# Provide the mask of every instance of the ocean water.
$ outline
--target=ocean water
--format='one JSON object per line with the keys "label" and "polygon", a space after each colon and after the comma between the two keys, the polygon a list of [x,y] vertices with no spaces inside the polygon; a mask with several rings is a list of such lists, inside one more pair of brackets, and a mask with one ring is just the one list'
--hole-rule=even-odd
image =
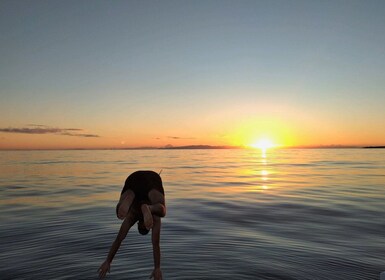
{"label": "ocean water", "polygon": [[[104,260],[121,224],[115,215],[115,206],[125,179],[131,173],[137,170],[163,170],[161,174],[166,192],[167,214],[162,223],[161,243],[163,279],[271,279],[354,280],[379,279],[380,272],[385,270],[385,150],[363,149],[282,150],[262,152],[258,150],[109,150],[85,151],[0,151],[0,279],[97,279],[97,269]],[[151,235],[143,236],[133,227],[116,255],[106,279],[148,279],[153,267]]]}

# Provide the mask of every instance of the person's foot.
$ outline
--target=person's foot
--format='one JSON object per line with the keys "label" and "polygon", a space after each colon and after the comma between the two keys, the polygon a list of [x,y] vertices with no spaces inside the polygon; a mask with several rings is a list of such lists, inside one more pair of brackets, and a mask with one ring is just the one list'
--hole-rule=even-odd
{"label": "person's foot", "polygon": [[148,205],[146,204],[142,204],[141,207],[142,214],[143,216],[144,225],[148,231],[149,230],[153,227],[153,219],[151,211]]}
{"label": "person's foot", "polygon": [[123,194],[120,200],[119,205],[120,203],[117,213],[118,211],[118,217],[119,219],[123,219],[125,218],[132,203],[134,198],[134,194],[132,192],[128,192],[127,190],[127,192]]}

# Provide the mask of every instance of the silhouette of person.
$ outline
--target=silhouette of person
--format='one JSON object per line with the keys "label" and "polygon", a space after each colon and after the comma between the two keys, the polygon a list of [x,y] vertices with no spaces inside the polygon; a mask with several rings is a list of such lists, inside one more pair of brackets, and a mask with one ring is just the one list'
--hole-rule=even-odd
{"label": "silhouette of person", "polygon": [[110,270],[111,263],[122,242],[125,238],[130,228],[138,221],[138,229],[140,234],[145,235],[152,229],[152,242],[153,248],[154,268],[150,277],[156,280],[162,280],[162,273],[160,267],[160,247],[159,243],[160,239],[161,219],[166,215],[165,196],[161,178],[158,173],[151,171],[136,171],[127,177],[125,184],[121,192],[120,198],[116,208],[117,217],[123,221],[118,234],[110,249],[109,254],[98,270],[100,279],[103,279]]}

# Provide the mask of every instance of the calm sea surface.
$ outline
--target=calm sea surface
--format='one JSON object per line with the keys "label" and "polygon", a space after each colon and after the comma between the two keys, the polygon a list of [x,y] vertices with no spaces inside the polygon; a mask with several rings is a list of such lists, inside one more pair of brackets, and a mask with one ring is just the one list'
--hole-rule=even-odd
{"label": "calm sea surface", "polygon": [[[132,172],[138,170],[163,170],[161,174],[165,188],[168,212],[163,220],[161,240],[162,256],[162,268],[164,279],[275,279],[354,280],[379,279],[380,272],[385,270],[385,150],[359,149],[326,149],[322,150],[275,150],[262,154],[257,150],[235,150],[55,151],[0,151],[0,279],[97,279],[97,269],[104,260],[121,224],[115,215],[115,206],[125,179]],[[140,236],[135,225],[131,230],[115,258],[107,279],[148,279],[152,269],[152,249],[150,235]]]}

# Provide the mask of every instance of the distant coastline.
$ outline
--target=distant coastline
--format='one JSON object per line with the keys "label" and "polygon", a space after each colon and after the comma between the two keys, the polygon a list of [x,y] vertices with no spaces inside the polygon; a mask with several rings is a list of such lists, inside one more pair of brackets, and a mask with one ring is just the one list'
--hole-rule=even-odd
{"label": "distant coastline", "polygon": [[[109,147],[91,148],[41,148],[29,149],[25,148],[15,149],[0,149],[0,151],[39,151],[62,150],[206,150],[210,149],[214,150],[235,149],[257,149],[252,147],[246,146],[233,146],[199,145],[189,145],[177,146],[168,145],[161,147],[152,146],[132,147],[115,147],[107,148]],[[315,145],[313,146],[284,146],[272,148],[273,149],[385,149],[385,145],[367,146],[358,146],[336,145]]]}
{"label": "distant coastline", "polygon": [[[216,149],[220,150],[225,149],[249,149],[254,150],[259,148],[255,148],[248,146],[238,146],[222,145],[224,146],[216,145],[187,145],[179,146],[167,145],[163,147],[156,147],[150,146],[138,147],[116,148],[111,148],[111,150],[169,150],[183,150]],[[338,145],[314,145],[310,146],[281,146],[270,149],[355,149],[368,148],[368,147],[372,148],[385,147],[385,146],[366,146]]]}
{"label": "distant coastline", "polygon": [[157,148],[160,149],[198,149],[241,149],[245,147],[233,146],[220,146],[202,145],[194,145],[178,146],[166,145],[168,146]]}

